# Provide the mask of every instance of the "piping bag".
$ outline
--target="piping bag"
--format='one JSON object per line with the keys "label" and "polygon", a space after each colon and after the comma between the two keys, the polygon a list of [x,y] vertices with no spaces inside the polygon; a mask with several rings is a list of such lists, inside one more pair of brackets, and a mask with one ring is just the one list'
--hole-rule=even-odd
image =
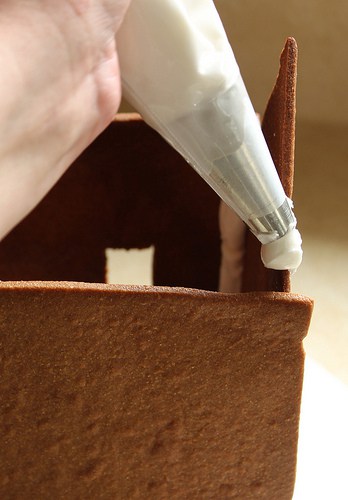
{"label": "piping bag", "polygon": [[301,237],[296,225],[292,202],[285,194],[262,132],[261,127],[246,90],[236,61],[221,21],[212,0],[132,0],[117,36],[117,45],[120,63],[123,94],[149,125],[177,150],[217,193],[243,220],[261,243],[261,258],[267,268],[295,271],[302,261]]}

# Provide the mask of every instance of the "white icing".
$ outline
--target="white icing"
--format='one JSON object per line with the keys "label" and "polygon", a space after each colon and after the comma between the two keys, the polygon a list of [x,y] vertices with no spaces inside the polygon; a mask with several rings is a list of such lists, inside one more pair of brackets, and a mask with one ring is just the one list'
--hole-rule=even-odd
{"label": "white icing", "polygon": [[295,272],[302,262],[302,241],[300,233],[296,228],[289,231],[282,237],[272,242],[262,246],[261,253],[261,257],[265,267],[277,270],[288,270]]}

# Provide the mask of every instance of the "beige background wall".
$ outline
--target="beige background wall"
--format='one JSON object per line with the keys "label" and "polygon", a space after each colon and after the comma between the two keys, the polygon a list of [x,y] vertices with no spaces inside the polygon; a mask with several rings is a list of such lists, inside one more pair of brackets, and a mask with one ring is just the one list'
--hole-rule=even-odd
{"label": "beige background wall", "polygon": [[348,0],[214,0],[223,21],[246,84],[256,109],[262,111],[277,71],[279,52],[286,36],[294,36],[298,42],[299,50],[298,101],[298,119],[331,122],[348,122]]}

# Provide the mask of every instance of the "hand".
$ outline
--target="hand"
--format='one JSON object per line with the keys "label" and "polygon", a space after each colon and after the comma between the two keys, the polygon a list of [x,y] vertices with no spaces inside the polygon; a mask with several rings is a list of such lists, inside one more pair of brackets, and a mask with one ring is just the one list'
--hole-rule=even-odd
{"label": "hand", "polygon": [[115,36],[131,0],[2,0],[0,8],[0,238],[13,228],[42,198],[77,157],[111,121],[119,106],[121,97],[120,77]]}

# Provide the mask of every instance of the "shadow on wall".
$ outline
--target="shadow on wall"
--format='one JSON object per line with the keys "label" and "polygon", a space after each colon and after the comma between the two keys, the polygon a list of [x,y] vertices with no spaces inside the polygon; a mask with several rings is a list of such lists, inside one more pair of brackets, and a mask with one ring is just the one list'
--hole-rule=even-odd
{"label": "shadow on wall", "polygon": [[348,85],[348,66],[344,63],[347,59],[348,3],[336,0],[329,3],[324,0],[292,0],[288,2],[278,2],[274,0],[265,0],[261,2],[257,0],[214,0],[220,14],[234,51],[247,87],[256,109],[263,110],[268,96],[268,90],[277,71],[277,56],[286,36],[294,36],[299,46],[298,105],[298,117],[305,120],[336,123],[348,123],[348,102],[346,98],[346,89]]}

